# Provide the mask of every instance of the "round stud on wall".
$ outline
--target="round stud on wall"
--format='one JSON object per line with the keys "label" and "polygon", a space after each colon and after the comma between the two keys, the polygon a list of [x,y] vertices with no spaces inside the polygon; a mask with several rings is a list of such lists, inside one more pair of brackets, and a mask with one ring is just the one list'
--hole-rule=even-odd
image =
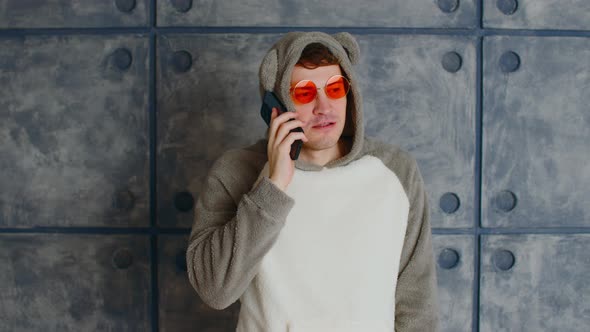
{"label": "round stud on wall", "polygon": [[130,51],[124,48],[118,48],[113,52],[112,56],[114,63],[114,64],[117,68],[123,71],[128,69],[131,66],[132,62],[132,56]]}
{"label": "round stud on wall", "polygon": [[119,11],[128,13],[132,11],[135,7],[136,5],[136,1],[134,0],[116,0],[115,3]]}
{"label": "round stud on wall", "polygon": [[459,0],[437,0],[438,8],[439,6],[440,10],[446,13],[451,13],[457,10],[459,6]]}
{"label": "round stud on wall", "polygon": [[502,55],[499,60],[499,65],[502,71],[506,73],[514,72],[519,69],[521,63],[520,58],[517,53],[510,51],[508,51],[503,54]]}
{"label": "round stud on wall", "polygon": [[174,204],[177,210],[181,212],[187,212],[191,210],[193,208],[194,204],[194,200],[192,194],[188,192],[179,192],[175,194],[174,199]]}
{"label": "round stud on wall", "polygon": [[492,258],[494,266],[496,266],[499,270],[503,271],[507,271],[511,269],[514,265],[515,263],[515,258],[512,252],[511,252],[507,250],[498,250],[493,254],[493,258]]}
{"label": "round stud on wall", "polygon": [[497,210],[504,212],[509,212],[513,210],[516,206],[517,204],[517,198],[516,196],[513,192],[509,191],[500,191],[494,198],[494,206],[495,206]]}
{"label": "round stud on wall", "polygon": [[113,263],[116,268],[121,269],[125,269],[129,268],[132,264],[133,262],[133,258],[132,254],[128,249],[124,248],[120,249],[118,249],[113,255]]}
{"label": "round stud on wall", "polygon": [[186,252],[185,250],[181,250],[176,254],[175,259],[176,266],[179,271],[183,271],[185,272],[187,271],[186,256]]}
{"label": "round stud on wall", "polygon": [[171,0],[171,3],[174,8],[179,12],[184,13],[188,12],[192,7],[192,0]]}
{"label": "round stud on wall", "polygon": [[132,192],[126,189],[118,191],[115,195],[114,204],[114,206],[116,209],[128,211],[133,209],[135,202],[135,198]]}
{"label": "round stud on wall", "polygon": [[187,51],[181,50],[182,51],[177,51],[172,54],[171,60],[171,64],[175,71],[180,73],[181,72],[187,72],[192,66],[192,58],[191,54]]}
{"label": "round stud on wall", "polygon": [[450,248],[444,248],[440,253],[438,257],[438,264],[441,268],[446,269],[452,269],[456,267],[459,263],[460,259],[460,257],[459,253],[455,250]]}
{"label": "round stud on wall", "polygon": [[510,15],[517,11],[517,7],[518,9],[518,4],[517,0],[497,0],[496,3],[497,8],[504,14],[506,15]]}
{"label": "round stud on wall", "polygon": [[448,214],[452,214],[456,212],[459,208],[460,206],[460,200],[458,196],[454,193],[449,192],[442,195],[439,201],[439,205],[442,210],[446,213]]}
{"label": "round stud on wall", "polygon": [[451,73],[455,73],[455,72],[459,71],[462,66],[462,59],[460,55],[456,52],[448,52],[443,56],[442,63],[443,68],[447,71]]}

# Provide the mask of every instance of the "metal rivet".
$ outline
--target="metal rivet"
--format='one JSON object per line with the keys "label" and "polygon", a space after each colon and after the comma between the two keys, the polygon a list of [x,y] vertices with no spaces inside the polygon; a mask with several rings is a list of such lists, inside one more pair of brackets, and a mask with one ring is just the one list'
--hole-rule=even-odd
{"label": "metal rivet", "polygon": [[449,192],[442,195],[439,201],[439,205],[442,210],[447,214],[451,214],[455,212],[459,209],[460,205],[460,201],[459,196],[453,193]]}
{"label": "metal rivet", "polygon": [[132,61],[132,57],[131,52],[126,49],[122,48],[119,48],[113,52],[113,57],[115,66],[121,70],[127,70],[131,65]]}
{"label": "metal rivet", "polygon": [[511,252],[507,250],[497,250],[493,255],[493,264],[499,269],[503,271],[507,271],[509,270],[514,266],[515,262],[515,258],[512,252]]}
{"label": "metal rivet", "polygon": [[187,51],[181,50],[183,51],[177,51],[173,53],[172,58],[172,65],[177,72],[185,72],[189,70],[191,68],[192,64],[192,58],[191,54]]}
{"label": "metal rivet", "polygon": [[494,199],[494,204],[497,209],[504,212],[509,212],[513,210],[516,206],[517,204],[517,198],[515,194],[513,192],[509,191],[502,191],[497,194]]}
{"label": "metal rivet", "polygon": [[520,58],[517,53],[510,51],[508,51],[501,55],[499,62],[499,65],[502,71],[507,73],[517,71],[520,66]]}
{"label": "metal rivet", "polygon": [[462,65],[462,59],[460,55],[458,53],[454,52],[448,52],[443,56],[442,63],[443,68],[447,71],[453,73],[459,71]]}
{"label": "metal rivet", "polygon": [[502,13],[506,15],[510,15],[514,13],[517,9],[518,8],[518,4],[517,0],[497,0],[496,5],[497,7]]}
{"label": "metal rivet", "polygon": [[183,271],[185,272],[187,271],[186,256],[186,250],[182,250],[177,253],[175,258],[176,264],[176,266],[179,271]]}
{"label": "metal rivet", "polygon": [[192,0],[171,0],[172,6],[178,11],[184,13],[188,12],[191,9],[192,5]]}
{"label": "metal rivet", "polygon": [[442,12],[449,13],[456,11],[459,6],[459,0],[438,0],[437,3]]}
{"label": "metal rivet", "polygon": [[134,0],[116,0],[115,3],[117,8],[122,12],[130,12],[134,9],[136,5],[136,1]]}
{"label": "metal rivet", "polygon": [[451,269],[457,266],[460,260],[460,258],[459,254],[456,250],[448,248],[446,248],[441,251],[438,257],[438,264],[441,268],[446,269]]}
{"label": "metal rivet", "polygon": [[133,262],[133,258],[132,254],[129,249],[124,248],[123,249],[119,249],[114,253],[113,258],[113,263],[116,268],[122,269],[126,269],[131,266]]}
{"label": "metal rivet", "polygon": [[188,192],[178,192],[180,193],[176,193],[174,198],[174,202],[176,209],[182,212],[186,212],[191,210],[194,204],[194,200],[192,194]]}
{"label": "metal rivet", "polygon": [[126,189],[117,192],[115,196],[114,205],[115,209],[126,210],[131,210],[134,206],[135,202],[135,198],[132,192]]}

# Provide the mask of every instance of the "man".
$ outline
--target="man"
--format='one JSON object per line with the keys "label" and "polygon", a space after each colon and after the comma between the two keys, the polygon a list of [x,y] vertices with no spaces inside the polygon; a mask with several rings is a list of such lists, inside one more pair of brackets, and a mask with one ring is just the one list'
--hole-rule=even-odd
{"label": "man", "polygon": [[[267,138],[249,147],[227,151],[217,160],[210,171],[195,209],[195,218],[187,251],[189,281],[206,304],[221,310],[239,299],[241,304],[237,331],[435,331],[438,325],[435,266],[433,258],[427,197],[415,159],[401,149],[364,136],[361,96],[352,65],[359,59],[359,46],[349,33],[292,32],[285,35],[268,51],[260,67],[260,92],[274,90],[289,111],[279,115],[273,111]],[[298,161],[291,160],[289,153],[291,144],[299,138],[304,142]],[[303,133],[289,131],[301,126]]]}

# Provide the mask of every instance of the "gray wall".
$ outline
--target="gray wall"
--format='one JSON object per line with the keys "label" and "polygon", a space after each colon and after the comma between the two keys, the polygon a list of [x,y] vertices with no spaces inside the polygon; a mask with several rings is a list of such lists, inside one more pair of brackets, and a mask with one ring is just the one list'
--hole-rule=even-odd
{"label": "gray wall", "polygon": [[214,311],[202,303],[187,281],[184,251],[202,181],[213,161],[227,148],[248,145],[264,135],[265,125],[260,118],[256,70],[266,49],[286,30],[350,31],[359,39],[362,59],[358,67],[365,102],[367,134],[401,146],[416,155],[427,185],[431,207],[443,331],[587,331],[590,325],[590,287],[586,277],[590,272],[590,147],[590,0],[377,0],[369,2],[325,0],[316,2],[200,0],[38,1],[0,0],[0,282],[0,331],[230,331],[234,329],[240,302],[223,311]]}

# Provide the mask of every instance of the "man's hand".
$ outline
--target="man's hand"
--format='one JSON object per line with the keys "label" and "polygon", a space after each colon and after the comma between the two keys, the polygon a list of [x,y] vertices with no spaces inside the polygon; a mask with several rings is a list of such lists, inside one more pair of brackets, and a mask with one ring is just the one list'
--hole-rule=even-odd
{"label": "man's hand", "polygon": [[282,190],[285,191],[292,179],[294,172],[294,162],[290,156],[291,145],[298,139],[308,142],[308,140],[303,132],[291,132],[289,131],[303,125],[302,121],[296,119],[296,113],[287,111],[277,117],[278,110],[274,107],[272,110],[269,135],[267,152],[269,164],[269,177],[272,182]]}

